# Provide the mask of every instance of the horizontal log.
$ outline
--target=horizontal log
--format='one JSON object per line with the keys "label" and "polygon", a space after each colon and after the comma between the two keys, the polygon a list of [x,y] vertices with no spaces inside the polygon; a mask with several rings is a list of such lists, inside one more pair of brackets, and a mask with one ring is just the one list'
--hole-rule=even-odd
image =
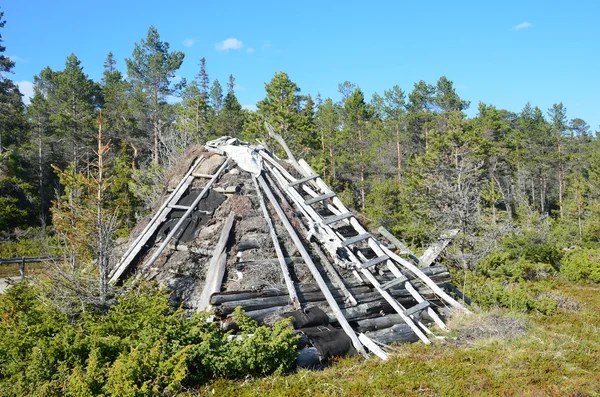
{"label": "horizontal log", "polygon": [[[266,297],[283,296],[288,294],[287,289],[283,286],[257,291],[229,291],[211,295],[211,305],[219,305],[227,302],[248,300],[253,299]],[[348,283],[350,285],[355,285],[348,288],[351,293],[358,294],[370,291],[375,291],[372,287],[366,284]],[[296,286],[297,291],[306,293],[319,291],[319,287],[315,284],[300,284]],[[432,280],[441,286],[446,285],[449,281],[449,274],[446,272],[432,276]],[[330,290],[338,290],[335,286],[329,285]],[[422,288],[424,292],[430,293],[429,288]],[[403,289],[401,284],[396,289]]]}
{"label": "horizontal log", "polygon": [[[287,289],[272,288],[259,291],[236,291],[214,294],[211,298],[211,305],[221,305],[229,302],[249,300],[270,297],[285,296],[289,295]],[[296,289],[299,294],[307,294],[320,291],[319,287],[315,284],[310,284],[306,285],[297,285]],[[349,290],[355,294],[365,293],[370,291],[369,287],[365,285],[357,287],[349,288]],[[329,291],[337,291],[341,292],[338,288],[331,286]]]}
{"label": "horizontal log", "polygon": [[365,335],[377,342],[382,343],[388,345],[394,343],[410,343],[415,342],[419,340],[416,334],[412,331],[408,325],[404,324],[396,324],[391,327],[375,331],[365,332]]}
{"label": "horizontal log", "polygon": [[[215,305],[215,314],[222,316],[230,314],[239,306],[247,312],[251,312],[259,310],[279,307],[289,305],[289,296],[287,294],[276,296],[225,302],[220,305]],[[366,292],[354,294],[359,303],[378,303],[382,307],[387,307],[387,303],[381,295],[376,291],[368,290],[371,292]],[[388,291],[400,304],[410,306],[415,304],[414,299],[407,290],[398,288]],[[306,293],[300,292],[299,295],[301,302],[310,304],[311,303],[316,304],[325,300],[321,292],[312,292]],[[338,304],[344,307],[344,296],[340,290],[332,290],[332,294]],[[435,300],[436,298],[430,290],[426,289],[418,289],[423,297],[429,300]],[[349,310],[353,307],[345,307]],[[357,292],[356,288],[353,289]]]}
{"label": "horizontal log", "polygon": [[[215,312],[220,315],[232,313],[236,307],[241,306],[244,310],[249,311],[268,308],[270,307],[287,305],[290,302],[288,293],[276,296],[258,297],[255,298],[225,302],[215,307]],[[298,297],[301,303],[320,301],[325,299],[323,293],[319,291],[311,292],[306,292],[298,291]],[[337,289],[331,289],[330,291],[337,302],[344,303],[345,297],[341,290]],[[352,288],[356,294],[365,293],[371,290],[367,287],[359,287],[355,288]]]}

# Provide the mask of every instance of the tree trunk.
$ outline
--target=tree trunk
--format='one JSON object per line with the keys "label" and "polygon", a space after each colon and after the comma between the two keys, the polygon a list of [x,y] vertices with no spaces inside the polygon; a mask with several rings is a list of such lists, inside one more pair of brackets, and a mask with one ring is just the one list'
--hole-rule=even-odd
{"label": "tree trunk", "polygon": [[45,226],[44,198],[43,177],[43,168],[42,145],[42,127],[38,125],[38,174],[39,172],[38,178],[40,197],[40,218],[42,221],[42,226]]}
{"label": "tree trunk", "polygon": [[563,216],[563,181],[564,177],[563,170],[563,164],[561,156],[561,149],[562,149],[560,141],[560,135],[558,138],[558,161],[559,165],[558,170],[559,194],[559,201],[560,217],[562,220]]}
{"label": "tree trunk", "polygon": [[336,178],[335,160],[334,157],[333,145],[331,142],[329,145],[329,154],[331,166],[331,176],[333,182],[334,180],[335,182]]}

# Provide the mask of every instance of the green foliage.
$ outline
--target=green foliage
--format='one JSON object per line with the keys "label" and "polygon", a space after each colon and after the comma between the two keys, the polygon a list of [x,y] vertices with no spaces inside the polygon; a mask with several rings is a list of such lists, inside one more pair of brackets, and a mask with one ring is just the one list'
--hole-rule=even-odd
{"label": "green foliage", "polygon": [[497,252],[490,255],[478,263],[478,270],[482,275],[499,280],[505,279],[506,280],[519,282],[520,281],[542,279],[554,273],[553,267],[546,263],[538,262],[533,262],[528,259],[522,258],[515,260],[511,254],[507,252]]}
{"label": "green foliage", "polygon": [[[557,310],[557,305],[555,301],[549,298],[539,297],[542,292],[546,292],[552,290],[552,284],[549,282],[535,281],[507,281],[501,277],[495,278],[491,278],[470,272],[467,272],[464,276],[464,288],[463,293],[471,298],[475,304],[485,309],[502,308],[520,312],[536,312],[547,315],[553,314]],[[527,273],[527,268],[520,271],[525,274]],[[510,269],[510,274],[513,274],[516,270]],[[522,268],[528,265],[521,265]],[[461,278],[457,276],[457,280]]]}
{"label": "green foliage", "polygon": [[119,156],[115,159],[113,172],[114,174],[110,187],[110,191],[112,198],[112,206],[118,210],[118,228],[116,232],[116,237],[126,237],[134,224],[136,211],[140,205],[138,200],[133,193],[131,188],[133,184],[133,174],[134,170],[132,166],[132,160],[129,154],[126,140],[121,140],[121,148]]}
{"label": "green foliage", "polygon": [[174,310],[169,307],[167,293],[148,285],[141,285],[118,297],[118,302],[104,314],[89,312],[70,319],[59,310],[51,306],[38,289],[23,283],[10,288],[0,298],[0,393],[6,396],[34,395],[111,396],[131,396],[174,395],[189,387],[197,386],[215,377],[238,377],[246,374],[261,375],[286,372],[295,361],[297,337],[293,333],[288,320],[276,324],[273,328],[259,327],[239,309],[234,313],[243,332],[239,340],[228,341],[227,334],[222,333],[216,324],[207,322],[207,313],[196,313],[189,318],[182,309]]}
{"label": "green foliage", "polygon": [[584,281],[589,280],[600,284],[600,252],[596,249],[575,249],[570,251],[566,254],[561,262],[560,269],[561,274],[565,275],[569,280],[576,281]]}

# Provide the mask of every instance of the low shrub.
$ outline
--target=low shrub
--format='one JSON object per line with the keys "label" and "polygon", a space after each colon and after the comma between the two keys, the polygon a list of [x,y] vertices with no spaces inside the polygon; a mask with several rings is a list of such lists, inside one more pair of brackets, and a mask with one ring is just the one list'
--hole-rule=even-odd
{"label": "low shrub", "polygon": [[521,312],[537,312],[546,315],[553,314],[557,309],[557,303],[553,299],[542,296],[542,293],[551,289],[553,284],[543,281],[503,281],[469,272],[466,274],[464,288],[465,295],[469,296],[475,304],[485,309],[504,308],[514,311]]}
{"label": "low shrub", "polygon": [[583,249],[575,249],[568,252],[561,262],[560,273],[567,277],[570,281],[581,281],[590,280],[597,283],[600,283],[600,250],[585,248]]}
{"label": "low shrub", "polygon": [[492,278],[496,278],[511,281],[518,281],[543,279],[550,275],[555,273],[554,269],[550,264],[541,262],[536,262],[523,258],[515,259],[513,255],[509,252],[497,252],[491,254],[486,258],[478,263],[478,269],[481,274]]}
{"label": "low shrub", "polygon": [[197,386],[215,377],[239,377],[247,374],[260,375],[284,372],[292,366],[297,356],[297,338],[293,334],[288,320],[277,323],[273,328],[260,327],[239,310],[235,314],[243,332],[240,338],[228,342],[228,334],[221,332],[216,324],[207,322],[207,313],[198,313],[188,317],[183,310],[174,310],[169,307],[167,293],[147,285],[142,285],[124,294],[106,314],[86,313],[74,319],[53,308],[37,289],[23,283],[10,288],[0,298],[0,395],[7,396],[35,395],[44,396],[118,396],[175,395],[187,388]]}

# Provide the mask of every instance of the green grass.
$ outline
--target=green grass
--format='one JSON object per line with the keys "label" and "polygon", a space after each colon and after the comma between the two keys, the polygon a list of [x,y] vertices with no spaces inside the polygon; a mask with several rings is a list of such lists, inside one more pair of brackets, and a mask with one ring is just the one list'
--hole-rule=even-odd
{"label": "green grass", "polygon": [[377,359],[363,360],[358,358],[342,359],[323,371],[302,370],[288,375],[238,381],[216,380],[199,391],[201,395],[240,396],[406,396],[455,396],[478,395],[511,396],[573,396],[600,395],[600,287],[596,285],[578,285],[557,281],[559,291],[582,305],[579,311],[560,310],[549,316],[516,314],[518,318],[525,319],[528,325],[527,330],[523,335],[510,338],[490,338],[477,340],[467,345],[451,341],[428,346],[421,344],[404,345],[387,363]]}

